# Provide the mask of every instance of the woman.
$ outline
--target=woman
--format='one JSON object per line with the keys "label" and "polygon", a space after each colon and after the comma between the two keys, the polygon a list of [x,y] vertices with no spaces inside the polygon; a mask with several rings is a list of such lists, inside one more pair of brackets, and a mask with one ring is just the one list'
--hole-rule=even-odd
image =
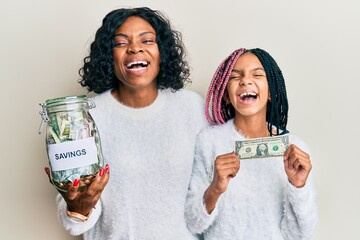
{"label": "woman", "polygon": [[145,8],[116,9],[107,14],[92,43],[89,56],[84,59],[84,66],[80,69],[81,85],[98,94],[93,99],[97,107],[90,111],[100,133],[104,157],[107,164],[98,174],[90,186],[84,191],[78,191],[78,180],[74,181],[67,193],[58,196],[58,214],[65,228],[73,235],[83,234],[85,240],[94,239],[196,239],[186,228],[184,216],[185,201],[192,168],[195,137],[206,124],[203,99],[196,93],[182,89],[189,80],[189,69],[184,57],[184,51],[180,33],[172,29],[169,22],[160,12]]}
{"label": "woman", "polygon": [[[312,236],[317,219],[313,185],[310,172],[312,168],[308,146],[294,135],[287,132],[288,104],[284,79],[280,69],[273,58],[265,51],[261,49],[238,49],[225,59],[220,65],[215,73],[208,92],[206,109],[208,120],[213,126],[203,130],[199,135],[196,145],[195,161],[186,206],[186,216],[188,227],[193,233],[202,234],[205,239],[238,239],[249,239],[253,240],[271,239],[275,240],[288,239],[308,239]],[[291,144],[284,153],[283,157],[270,157],[266,154],[257,154],[254,147],[254,159],[244,160],[234,153],[234,142],[257,138],[269,140],[276,136],[287,136]],[[253,148],[249,147],[248,152]]]}

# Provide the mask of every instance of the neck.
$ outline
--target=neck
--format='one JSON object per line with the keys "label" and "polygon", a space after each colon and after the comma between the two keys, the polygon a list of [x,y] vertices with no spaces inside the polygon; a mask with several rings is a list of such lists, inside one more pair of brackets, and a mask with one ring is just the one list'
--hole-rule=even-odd
{"label": "neck", "polygon": [[270,137],[269,132],[267,127],[266,118],[267,117],[260,116],[246,117],[242,117],[236,116],[234,120],[234,124],[237,131],[241,133],[244,137],[249,138],[257,138]]}
{"label": "neck", "polygon": [[113,97],[123,104],[129,107],[138,108],[142,108],[151,105],[155,100],[158,94],[158,89],[156,88],[147,89],[139,90],[129,90],[128,88],[120,87],[118,89],[114,89],[112,93]]}

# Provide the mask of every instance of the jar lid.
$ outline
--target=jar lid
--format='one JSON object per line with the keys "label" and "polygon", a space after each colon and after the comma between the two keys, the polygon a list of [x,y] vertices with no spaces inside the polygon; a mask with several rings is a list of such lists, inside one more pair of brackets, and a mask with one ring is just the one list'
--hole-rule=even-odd
{"label": "jar lid", "polygon": [[42,119],[42,121],[39,128],[39,134],[41,133],[41,129],[44,123],[44,122],[48,122],[49,120],[48,114],[53,113],[61,112],[76,111],[87,111],[87,110],[95,107],[95,103],[92,99],[88,99],[85,95],[81,95],[77,96],[68,96],[50,99],[46,100],[43,104],[39,103],[42,108],[42,109],[39,113]]}
{"label": "jar lid", "polygon": [[46,100],[43,106],[43,109],[47,111],[49,113],[53,113],[61,111],[67,111],[82,110],[89,109],[95,107],[95,106],[94,102],[89,99],[84,95],[81,95],[77,96],[68,96],[50,99]]}
{"label": "jar lid", "polygon": [[87,97],[84,95],[80,95],[78,96],[68,96],[55,98],[46,100],[45,102],[45,106],[52,106],[61,105],[65,103],[74,103],[87,101]]}

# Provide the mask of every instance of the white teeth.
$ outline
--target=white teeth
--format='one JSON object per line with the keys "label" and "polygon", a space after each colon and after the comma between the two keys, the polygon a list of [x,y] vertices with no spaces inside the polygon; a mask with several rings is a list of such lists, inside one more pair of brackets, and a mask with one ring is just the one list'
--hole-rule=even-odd
{"label": "white teeth", "polygon": [[145,61],[134,61],[136,62],[132,62],[128,64],[127,63],[127,68],[130,68],[135,65],[140,65],[140,64],[144,66],[147,66],[149,64]]}
{"label": "white teeth", "polygon": [[242,93],[240,96],[240,97],[244,97],[251,96],[255,97],[258,95],[256,93],[252,92],[244,92],[246,93]]}

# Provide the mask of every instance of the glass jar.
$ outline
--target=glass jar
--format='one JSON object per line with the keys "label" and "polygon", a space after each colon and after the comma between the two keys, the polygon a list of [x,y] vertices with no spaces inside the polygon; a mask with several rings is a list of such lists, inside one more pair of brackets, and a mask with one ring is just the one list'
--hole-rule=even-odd
{"label": "glass jar", "polygon": [[41,104],[42,110],[39,112],[42,118],[42,122],[39,129],[39,134],[44,123],[46,123],[46,135],[45,140],[47,152],[51,173],[51,182],[58,190],[66,192],[69,187],[75,179],[80,179],[79,191],[85,188],[92,182],[96,174],[104,165],[103,156],[102,157],[100,137],[96,126],[88,110],[95,107],[94,102],[89,99],[84,95],[80,96],[72,96],[50,99]]}

